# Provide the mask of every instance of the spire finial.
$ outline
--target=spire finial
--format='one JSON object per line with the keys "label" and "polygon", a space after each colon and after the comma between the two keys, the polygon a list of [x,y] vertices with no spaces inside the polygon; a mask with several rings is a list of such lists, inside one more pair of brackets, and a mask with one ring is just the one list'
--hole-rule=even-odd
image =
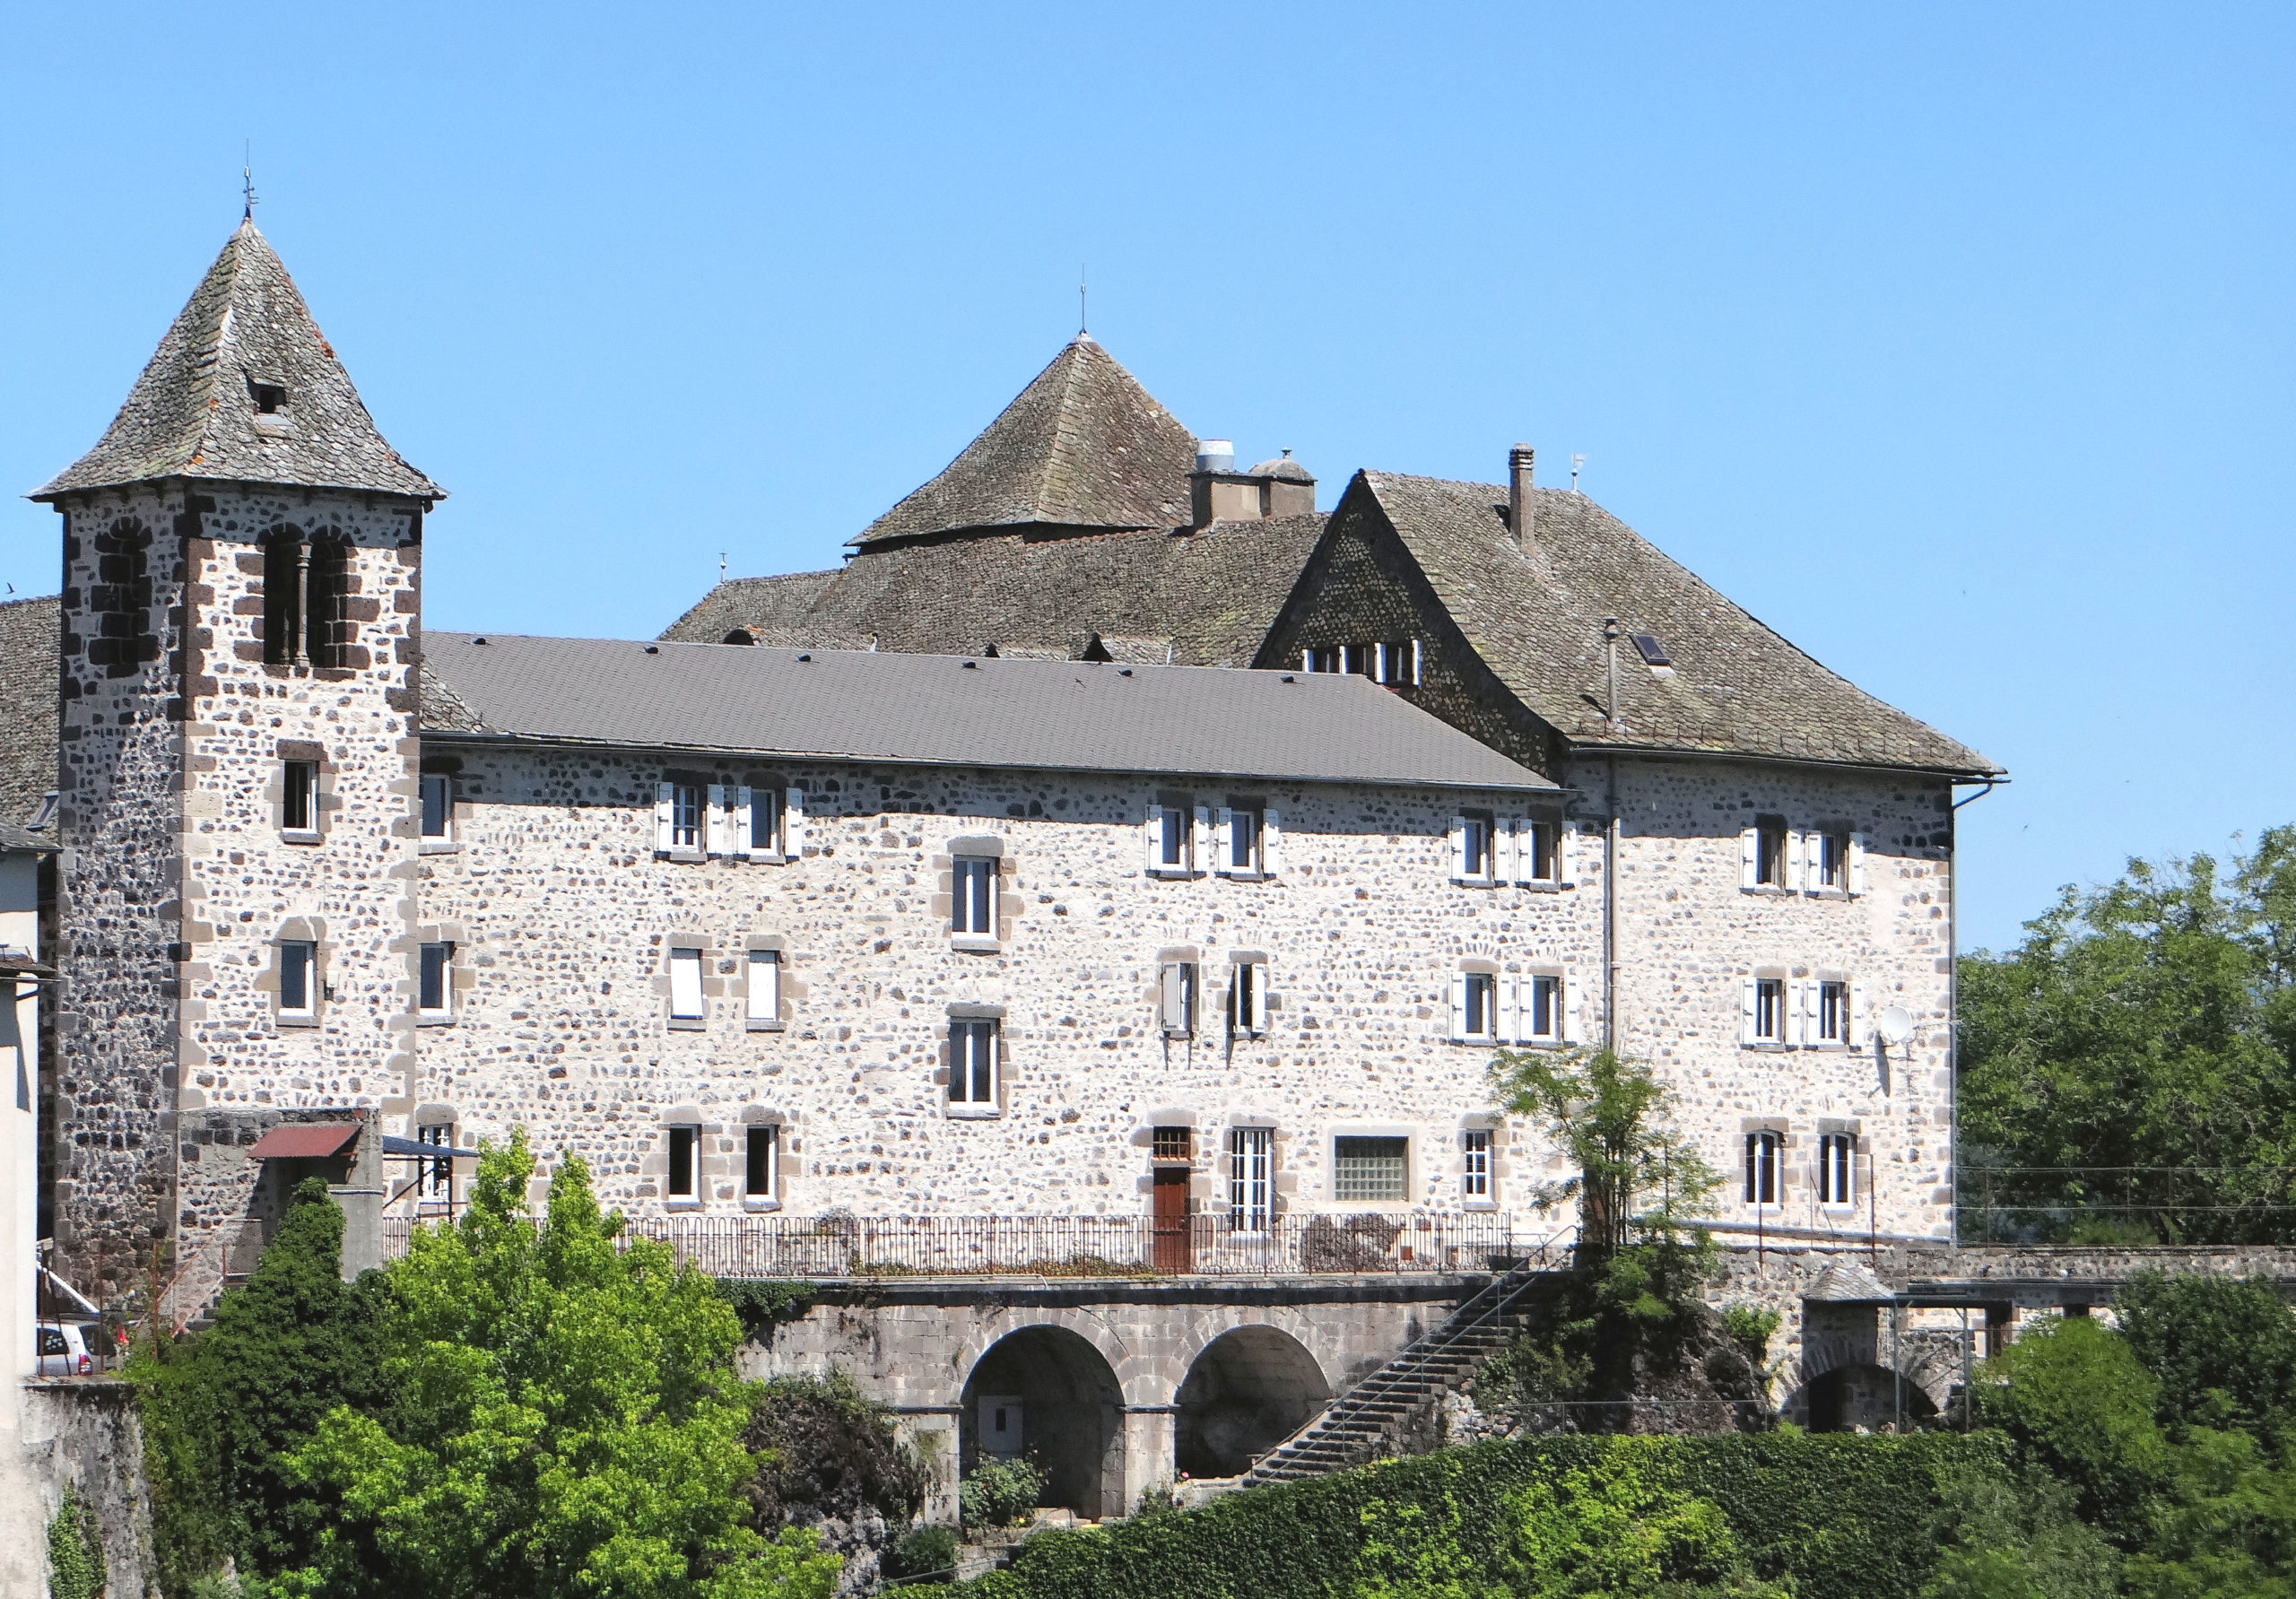
{"label": "spire finial", "polygon": [[253,207],[260,201],[252,183],[251,169],[251,138],[246,142],[243,155],[243,190],[245,204],[242,221],[251,221]]}
{"label": "spire finial", "polygon": [[1087,290],[1088,279],[1084,264],[1080,263],[1080,282],[1079,286],[1080,304],[1080,337],[1089,336],[1089,328],[1087,309]]}

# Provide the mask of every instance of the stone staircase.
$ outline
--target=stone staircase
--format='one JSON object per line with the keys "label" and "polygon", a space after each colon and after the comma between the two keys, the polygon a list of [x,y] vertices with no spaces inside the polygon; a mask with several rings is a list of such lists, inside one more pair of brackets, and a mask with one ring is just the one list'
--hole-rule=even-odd
{"label": "stone staircase", "polygon": [[1469,1374],[1476,1364],[1502,1350],[1510,1334],[1509,1317],[1525,1295],[1552,1273],[1544,1247],[1530,1259],[1496,1275],[1440,1325],[1426,1333],[1340,1397],[1291,1438],[1258,1459],[1237,1482],[1240,1488],[1291,1481],[1360,1465],[1381,1455],[1414,1418]]}

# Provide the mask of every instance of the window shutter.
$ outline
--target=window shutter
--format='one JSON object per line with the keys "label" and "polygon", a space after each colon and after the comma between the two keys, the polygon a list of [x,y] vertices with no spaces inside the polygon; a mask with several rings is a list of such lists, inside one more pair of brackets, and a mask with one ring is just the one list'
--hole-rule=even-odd
{"label": "window shutter", "polygon": [[1783,986],[1784,1014],[1782,1018],[1782,1042],[1788,1047],[1799,1046],[1806,1037],[1814,1038],[1814,1028],[1805,1030],[1805,1021],[1813,985],[1802,980],[1787,979]]}
{"label": "window shutter", "polygon": [[731,820],[728,800],[729,790],[726,785],[713,784],[707,788],[707,813],[702,839],[707,855],[713,856],[723,856],[734,853],[734,840],[729,837]]}
{"label": "window shutter", "polygon": [[1576,975],[1566,973],[1564,978],[1563,1009],[1563,1037],[1566,1043],[1576,1045],[1584,1042],[1583,989]]}
{"label": "window shutter", "polygon": [[1741,981],[1742,1008],[1741,1042],[1745,1046],[1757,1043],[1757,986],[1755,979],[1749,978]]}
{"label": "window shutter", "polygon": [[1455,1041],[1462,1041],[1465,1039],[1466,1000],[1467,979],[1465,974],[1454,972],[1449,980],[1448,1037]]}
{"label": "window shutter", "polygon": [[1848,988],[1848,1015],[1847,1019],[1848,1034],[1847,1042],[1851,1048],[1865,1048],[1867,1043],[1866,1017],[1866,986],[1863,982],[1852,981]]}
{"label": "window shutter", "polygon": [[1251,985],[1249,1026],[1253,1037],[1263,1037],[1268,1032],[1268,985],[1269,967],[1265,963],[1257,963],[1252,968],[1253,981]]}
{"label": "window shutter", "polygon": [[792,861],[802,858],[804,820],[805,794],[802,788],[792,786],[786,789],[783,820],[784,832],[784,855]]}
{"label": "window shutter", "polygon": [[1221,807],[1213,812],[1212,840],[1213,870],[1220,875],[1233,875],[1235,869],[1232,859],[1233,814],[1231,808]]}
{"label": "window shutter", "polygon": [[[1786,881],[1783,886],[1789,891],[1798,891],[1804,887],[1805,844],[1816,842],[1813,837],[1795,830],[1787,830],[1785,835],[1786,853]],[[1814,861],[1810,876],[1815,878]]]}
{"label": "window shutter", "polygon": [[657,785],[657,798],[655,813],[655,850],[657,855],[668,855],[672,847],[672,814],[675,786],[665,781]]}
{"label": "window shutter", "polygon": [[1274,877],[1279,873],[1279,849],[1281,831],[1280,812],[1269,808],[1263,814],[1262,853],[1262,872],[1264,876]]}
{"label": "window shutter", "polygon": [[1848,892],[1854,897],[1866,893],[1866,847],[1865,836],[1859,832],[1853,832],[1848,836]]}
{"label": "window shutter", "polygon": [[1177,961],[1163,965],[1161,1008],[1162,1029],[1168,1036],[1182,1035],[1187,1031],[1187,996],[1183,966]]}
{"label": "window shutter", "polygon": [[1741,831],[1740,886],[1742,890],[1752,890],[1757,886],[1757,854],[1759,847],[1759,829],[1750,828]]}
{"label": "window shutter", "polygon": [[1202,856],[1208,850],[1212,830],[1212,812],[1210,807],[1199,805],[1193,808],[1193,824],[1184,853],[1190,875],[1203,876],[1207,869]]}
{"label": "window shutter", "polygon": [[1339,673],[1343,675],[1350,674],[1353,669],[1352,646],[1344,645],[1337,647],[1337,666]]}
{"label": "window shutter", "polygon": [[1466,821],[1465,817],[1455,816],[1450,821],[1450,846],[1451,860],[1450,879],[1455,882],[1464,882],[1467,878]]}
{"label": "window shutter", "polygon": [[1391,667],[1388,646],[1383,642],[1374,642],[1371,647],[1372,656],[1372,676],[1375,681],[1383,684],[1390,682]]}
{"label": "window shutter", "polygon": [[1558,862],[1559,885],[1564,887],[1576,886],[1576,861],[1578,825],[1576,821],[1565,821],[1560,824],[1558,835]]}
{"label": "window shutter", "polygon": [[1488,845],[1492,879],[1494,884],[1504,885],[1514,881],[1515,872],[1517,820],[1509,817],[1495,816],[1492,824]]}
{"label": "window shutter", "polygon": [[737,786],[730,790],[733,797],[729,822],[731,835],[726,853],[734,857],[746,860],[752,858],[752,812],[753,791],[750,786]]}
{"label": "window shutter", "polygon": [[1522,1039],[1522,980],[1513,977],[1500,977],[1494,979],[1492,998],[1497,1013],[1494,1019],[1494,1034],[1496,1041],[1503,1045],[1516,1044]]}

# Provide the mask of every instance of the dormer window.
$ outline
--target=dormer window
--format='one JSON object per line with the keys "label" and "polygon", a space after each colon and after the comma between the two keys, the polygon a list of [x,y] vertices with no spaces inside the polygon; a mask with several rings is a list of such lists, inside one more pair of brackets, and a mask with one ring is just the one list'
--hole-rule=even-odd
{"label": "dormer window", "polygon": [[287,400],[287,391],[284,386],[251,380],[250,385],[256,413],[264,416],[274,416],[283,413]]}

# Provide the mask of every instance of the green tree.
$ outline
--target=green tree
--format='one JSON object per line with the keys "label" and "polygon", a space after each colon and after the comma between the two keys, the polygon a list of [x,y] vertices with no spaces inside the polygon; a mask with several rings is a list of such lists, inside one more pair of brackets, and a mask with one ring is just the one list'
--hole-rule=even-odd
{"label": "green tree", "polygon": [[286,1471],[286,1458],[335,1406],[370,1407],[381,1398],[380,1350],[373,1329],[378,1278],[347,1285],[340,1276],[344,1216],[316,1177],[299,1185],[281,1225],[248,1281],[223,1294],[212,1326],[192,1339],[144,1350],[130,1372],[139,1389],[155,1493],[155,1542],[163,1586],[176,1594],[230,1557],[244,1570],[270,1573],[310,1560],[331,1508]]}
{"label": "green tree", "polygon": [[2170,1275],[2155,1271],[2134,1276],[2114,1299],[2118,1326],[2138,1359],[2161,1384],[2159,1419],[2165,1428],[2199,1427],[2246,1430],[2270,1445],[2284,1447],[2296,1419],[2296,1317],[2267,1281],[2190,1274]]}
{"label": "green tree", "polygon": [[2225,875],[2205,854],[2161,868],[2135,859],[2118,882],[2092,892],[2066,888],[2013,952],[1973,953],[1960,963],[1961,1078],[1958,1099],[1964,1217],[1984,1223],[1972,1207],[1990,1204],[1995,1229],[2094,1241],[2138,1237],[2167,1241],[2264,1241],[2289,1237],[2295,1228],[2296,1147],[2296,827],[2277,827]]}
{"label": "green tree", "polygon": [[507,1147],[485,1150],[468,1210],[452,1229],[419,1230],[408,1256],[390,1267],[378,1308],[385,1373],[396,1400],[378,1414],[337,1407],[293,1460],[294,1475],[338,1499],[340,1519],[291,1586],[314,1596],[420,1594],[440,1599],[827,1599],[842,1564],[794,1529],[770,1543],[749,1525],[741,1489],[752,1464],[740,1443],[755,1396],[731,1371],[741,1324],[705,1276],[678,1265],[665,1247],[641,1239],[616,1248],[622,1219],[601,1214],[578,1158],[561,1156],[539,1225],[526,1213],[533,1160],[521,1130]]}
{"label": "green tree", "polygon": [[1975,1391],[1979,1417],[2002,1427],[2026,1447],[2033,1460],[2078,1491],[2082,1516],[2126,1543],[2138,1538],[2140,1514],[2149,1497],[2167,1483],[2170,1463],[2169,1446],[2155,1420],[2161,1386],[2118,1334],[2085,1317],[2039,1324],[1984,1365]]}

